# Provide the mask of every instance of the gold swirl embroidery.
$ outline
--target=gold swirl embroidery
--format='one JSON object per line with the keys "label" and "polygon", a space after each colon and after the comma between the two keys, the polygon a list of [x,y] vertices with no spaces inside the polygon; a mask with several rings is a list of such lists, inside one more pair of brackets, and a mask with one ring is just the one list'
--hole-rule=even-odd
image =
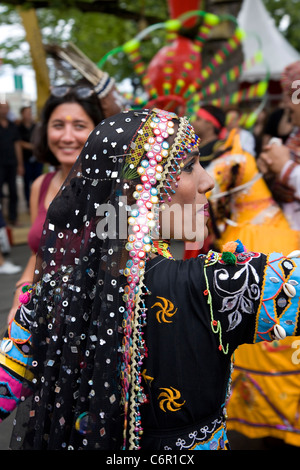
{"label": "gold swirl embroidery", "polygon": [[176,400],[180,399],[181,395],[179,391],[172,387],[168,388],[160,388],[160,390],[165,390],[159,394],[158,399],[159,401],[160,399],[159,405],[162,411],[166,412],[168,410],[173,412],[176,411],[180,410],[180,408],[184,405],[185,401],[185,400],[181,403],[176,403]]}
{"label": "gold swirl embroidery", "polygon": [[162,300],[162,302],[157,302],[150,308],[159,307],[160,307],[160,311],[159,309],[156,314],[156,318],[158,322],[173,323],[165,317],[171,318],[177,311],[177,307],[175,310],[174,304],[169,300],[162,297],[157,297],[157,298]]}
{"label": "gold swirl embroidery", "polygon": [[147,369],[144,369],[142,373],[143,374],[141,374],[147,384],[148,381],[150,386],[151,384],[154,379],[154,378],[148,375],[146,375]]}

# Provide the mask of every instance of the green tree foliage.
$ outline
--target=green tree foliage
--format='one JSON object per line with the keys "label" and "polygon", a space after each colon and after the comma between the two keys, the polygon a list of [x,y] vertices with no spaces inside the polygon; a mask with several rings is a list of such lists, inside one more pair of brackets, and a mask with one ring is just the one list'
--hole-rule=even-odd
{"label": "green tree foliage", "polygon": [[[52,43],[61,44],[66,41],[71,41],[93,61],[97,64],[107,52],[118,47],[134,37],[142,29],[148,25],[148,17],[153,21],[165,21],[168,17],[167,4],[166,0],[158,0],[154,3],[150,0],[124,0],[117,2],[126,14],[121,16],[99,12],[83,12],[75,7],[77,2],[73,0],[64,0],[64,2],[51,0],[51,8],[40,8],[36,9],[44,43]],[[6,3],[0,3],[0,25],[19,25],[18,32],[2,40],[0,35],[0,47],[3,63],[10,64],[14,66],[23,65],[30,65],[30,53],[25,41],[25,33],[22,29],[21,20],[15,8]],[[121,53],[108,60],[104,68],[115,76],[117,80],[133,75],[133,69]],[[145,58],[153,56],[153,51],[164,43],[157,38],[145,45]],[[38,0],[34,2],[34,6],[46,3]],[[96,4],[91,0],[84,0],[88,4]],[[27,3],[22,3],[26,8]],[[28,2],[28,6],[32,5]]]}
{"label": "green tree foliage", "polygon": [[[162,22],[168,19],[168,0],[111,0],[107,1],[81,0],[60,0],[21,2],[12,0],[0,4],[0,25],[20,25],[17,31],[10,36],[0,37],[0,55],[4,64],[9,63],[14,66],[31,64],[29,48],[25,40],[25,33],[21,26],[21,21],[15,7],[19,2],[24,6],[36,8],[44,42],[61,44],[65,41],[71,41],[85,53],[90,59],[96,63],[109,51],[116,48],[132,38],[142,29],[151,23]],[[300,15],[299,0],[263,0],[266,7],[274,19],[276,25],[295,48],[300,51]],[[123,54],[113,55],[105,65],[105,70],[114,75],[117,80],[134,76],[132,68]],[[163,31],[158,31],[154,37],[150,37],[143,43],[142,54],[147,62],[164,43],[164,35]],[[106,3],[113,12],[107,13],[103,12]],[[76,5],[84,6],[84,11],[77,9]],[[111,8],[112,4],[116,6],[115,11]],[[101,6],[101,11],[93,11]]]}
{"label": "green tree foliage", "polygon": [[282,33],[292,46],[300,52],[300,30],[299,26],[300,22],[300,4],[299,0],[263,0],[266,7],[271,14],[274,20],[276,25]]}

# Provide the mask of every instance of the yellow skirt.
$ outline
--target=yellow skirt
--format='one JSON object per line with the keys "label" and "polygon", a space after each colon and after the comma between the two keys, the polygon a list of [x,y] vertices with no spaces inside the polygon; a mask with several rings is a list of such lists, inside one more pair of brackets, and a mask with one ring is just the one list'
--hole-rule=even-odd
{"label": "yellow skirt", "polygon": [[300,249],[300,232],[290,229],[286,220],[280,212],[274,216],[275,217],[262,225],[253,225],[241,222],[238,226],[228,226],[220,239],[216,241],[218,249],[221,250],[223,245],[229,241],[240,239],[247,251],[254,251],[269,254],[267,253],[278,252],[287,255],[292,251]]}
{"label": "yellow skirt", "polygon": [[269,343],[264,342],[253,345],[244,345],[239,347],[235,354],[235,367],[232,376],[232,393],[227,406],[228,419],[227,424],[228,430],[235,430],[251,438],[260,438],[270,436],[280,439],[291,445],[300,446],[300,421],[299,417],[300,407],[300,337],[295,337]]}

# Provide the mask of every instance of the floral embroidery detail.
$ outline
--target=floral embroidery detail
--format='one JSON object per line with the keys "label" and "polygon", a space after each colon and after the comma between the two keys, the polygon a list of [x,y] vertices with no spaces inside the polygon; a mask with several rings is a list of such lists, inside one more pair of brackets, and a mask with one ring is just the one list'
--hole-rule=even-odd
{"label": "floral embroidery detail", "polygon": [[187,440],[179,437],[176,443],[176,448],[180,450],[186,449],[191,450],[203,450],[226,449],[226,445],[228,445],[228,440],[226,435],[225,426],[223,422],[222,418],[219,419],[216,419],[212,422],[210,427],[207,425],[202,427],[198,430],[191,432],[188,436],[189,440]]}
{"label": "floral embroidery detail", "polygon": [[[297,266],[296,258],[292,259],[286,258],[280,253],[273,253],[268,256],[268,260],[262,287],[262,299],[258,313],[258,317],[256,325],[255,342],[268,341],[275,339],[282,339],[286,335],[291,336],[295,334],[298,321],[299,300],[299,281],[299,274],[295,270]],[[293,279],[290,277],[293,273]]]}
{"label": "floral embroidery detail", "polygon": [[[251,259],[260,257],[260,253],[252,252],[247,252],[237,253],[236,251],[236,264],[238,265],[248,263]],[[220,260],[221,265],[222,264],[227,264],[223,261],[225,260]]]}
{"label": "floral embroidery detail", "polygon": [[[243,265],[239,270],[235,271],[232,277],[230,277],[230,271],[224,268],[216,269],[214,273],[214,287],[215,291],[222,299],[222,308],[218,311],[228,313],[228,319],[229,325],[227,331],[230,331],[234,329],[241,323],[243,314],[253,314],[255,310],[253,301],[258,300],[260,296],[259,280],[259,276],[254,266],[248,262],[252,255],[258,255],[260,254],[246,253],[242,253],[236,258],[243,257],[236,263]],[[225,288],[229,281],[230,291]],[[250,284],[252,274],[254,281]],[[244,256],[242,255],[247,255],[250,257]]]}

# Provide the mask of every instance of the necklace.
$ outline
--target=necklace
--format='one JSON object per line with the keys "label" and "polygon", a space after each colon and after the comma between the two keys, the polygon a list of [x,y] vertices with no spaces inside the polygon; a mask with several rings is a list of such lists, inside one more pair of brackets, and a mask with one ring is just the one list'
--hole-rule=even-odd
{"label": "necklace", "polygon": [[174,259],[170,251],[170,242],[166,240],[153,240],[152,249],[151,247],[151,252],[162,256],[165,258],[170,259]]}

